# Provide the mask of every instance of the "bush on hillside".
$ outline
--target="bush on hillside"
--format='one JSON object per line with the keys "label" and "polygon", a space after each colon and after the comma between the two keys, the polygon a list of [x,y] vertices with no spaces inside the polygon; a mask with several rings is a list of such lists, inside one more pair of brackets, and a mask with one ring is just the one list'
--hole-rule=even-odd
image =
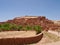
{"label": "bush on hillside", "polygon": [[22,25],[18,25],[17,28],[18,31],[22,30],[23,26],[22,28]]}
{"label": "bush on hillside", "polygon": [[28,25],[26,25],[25,29],[26,31],[31,30],[32,30],[32,27]]}
{"label": "bush on hillside", "polygon": [[0,24],[0,31],[8,31],[12,30],[17,31],[26,30],[24,31],[34,30],[38,33],[37,34],[41,33],[42,28],[40,27],[42,26],[36,25],[33,26],[27,25],[23,27],[22,25],[18,25],[14,24],[4,23],[5,24]]}
{"label": "bush on hillside", "polygon": [[41,26],[36,25],[33,27],[34,29],[37,33],[37,34],[41,33],[42,29]]}

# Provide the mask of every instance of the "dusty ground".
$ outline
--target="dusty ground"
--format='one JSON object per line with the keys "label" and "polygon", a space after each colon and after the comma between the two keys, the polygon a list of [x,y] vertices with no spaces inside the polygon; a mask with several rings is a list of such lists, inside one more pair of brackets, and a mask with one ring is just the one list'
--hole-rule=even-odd
{"label": "dusty ground", "polygon": [[4,38],[15,37],[27,37],[36,35],[36,32],[34,31],[7,31],[5,32],[0,32],[0,38]]}

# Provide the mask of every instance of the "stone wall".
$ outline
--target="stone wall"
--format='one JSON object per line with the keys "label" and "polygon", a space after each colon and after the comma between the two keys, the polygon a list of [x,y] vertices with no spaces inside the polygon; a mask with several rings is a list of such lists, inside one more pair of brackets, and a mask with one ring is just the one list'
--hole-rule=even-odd
{"label": "stone wall", "polygon": [[25,37],[19,38],[4,38],[0,39],[0,45],[22,45],[27,44],[36,43],[42,39],[43,35],[42,33],[35,36],[31,37],[27,37],[23,38]]}

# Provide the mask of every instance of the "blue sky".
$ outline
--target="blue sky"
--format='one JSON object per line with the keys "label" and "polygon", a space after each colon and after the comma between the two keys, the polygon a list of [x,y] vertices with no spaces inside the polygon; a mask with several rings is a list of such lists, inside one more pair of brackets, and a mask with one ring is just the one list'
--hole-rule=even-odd
{"label": "blue sky", "polygon": [[48,19],[53,20],[60,20],[60,0],[0,0],[0,21],[4,21],[9,19],[13,19],[14,17],[25,16],[25,15],[32,16],[46,16]]}

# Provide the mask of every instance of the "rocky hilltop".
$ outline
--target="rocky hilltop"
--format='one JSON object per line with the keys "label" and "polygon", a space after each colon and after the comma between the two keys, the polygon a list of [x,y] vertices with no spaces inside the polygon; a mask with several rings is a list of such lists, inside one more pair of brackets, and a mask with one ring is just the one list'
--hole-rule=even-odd
{"label": "rocky hilltop", "polygon": [[[17,17],[11,20],[8,20],[8,21],[4,22],[3,23],[13,23],[14,24],[26,26],[25,25],[30,25],[30,26],[33,26],[33,25],[40,25],[43,28],[43,30],[56,30],[60,28],[60,26],[54,23],[52,20],[47,19],[45,16],[24,16],[24,17]],[[1,22],[2,23],[2,22]]]}

